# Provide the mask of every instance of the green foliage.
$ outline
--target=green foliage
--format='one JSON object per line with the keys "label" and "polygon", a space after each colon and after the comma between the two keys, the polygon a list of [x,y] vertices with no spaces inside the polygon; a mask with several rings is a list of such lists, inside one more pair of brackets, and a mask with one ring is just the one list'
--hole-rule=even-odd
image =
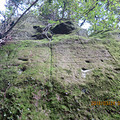
{"label": "green foliage", "polygon": [[52,1],[50,5],[49,2],[45,2],[45,4],[41,7],[40,11],[41,11],[43,16],[47,16],[48,18],[49,19],[54,21],[57,20],[61,19],[63,16],[63,19],[73,19],[77,21],[81,20],[85,20],[89,23],[91,24],[91,29],[90,27],[89,31],[94,32],[99,31],[103,29],[113,29],[117,28],[119,20],[118,22],[119,11],[118,10],[120,6],[120,2],[116,1],[117,0],[113,0],[107,1],[108,0],[102,1],[104,0],[99,1],[87,0],[74,0],[76,1],[71,0],[67,1],[69,0],[64,1],[62,0],[53,0],[53,3]]}
{"label": "green foliage", "polygon": [[[119,18],[119,14],[120,2],[115,0],[102,0],[98,1],[92,0],[48,0],[46,1],[39,1],[34,8],[34,9],[31,10],[33,14],[34,14],[48,20],[51,20],[48,22],[53,23],[57,23],[54,21],[58,21],[61,19],[70,19],[74,20],[78,22],[80,20],[86,20],[86,22],[90,23],[91,27],[89,29],[90,33],[95,32],[97,32],[104,29],[114,29],[118,28]],[[11,0],[13,1],[8,1],[10,2],[7,7],[5,14],[4,12],[4,16],[6,16],[8,18],[11,14],[16,13],[16,10],[20,4],[23,9],[21,10],[24,10],[29,6],[32,1],[30,1],[28,5],[25,1],[25,3],[23,3],[23,0],[16,0],[18,1]],[[43,3],[42,5],[40,4]],[[23,4],[23,8],[22,6]]]}
{"label": "green foliage", "polygon": [[50,20],[48,21],[50,24],[54,24],[55,22],[55,24],[59,24],[59,21]]}

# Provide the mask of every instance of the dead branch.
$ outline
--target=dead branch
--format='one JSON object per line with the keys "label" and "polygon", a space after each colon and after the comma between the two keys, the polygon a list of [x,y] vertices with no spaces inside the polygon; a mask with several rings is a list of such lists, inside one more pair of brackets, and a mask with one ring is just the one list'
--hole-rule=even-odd
{"label": "dead branch", "polygon": [[43,33],[50,42],[51,42],[52,39],[51,40],[52,37],[51,35],[51,39],[49,36],[48,38],[48,33],[50,30],[50,29],[55,23],[51,24],[49,24],[43,29]]}

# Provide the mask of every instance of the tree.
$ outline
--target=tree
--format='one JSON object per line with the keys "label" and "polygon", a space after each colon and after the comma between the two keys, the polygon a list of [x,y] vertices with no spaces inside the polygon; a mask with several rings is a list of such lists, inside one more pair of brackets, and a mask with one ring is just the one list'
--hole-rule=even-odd
{"label": "tree", "polygon": [[[26,7],[30,6],[29,8],[31,8],[31,6],[29,5],[35,5],[31,3],[34,2],[33,3],[37,3],[35,7],[31,10],[34,14],[43,18],[49,21],[55,22],[56,21],[60,21],[66,19],[73,20],[77,22],[80,20],[84,21],[80,24],[80,26],[84,25],[85,22],[87,22],[91,24],[91,26],[89,30],[92,32],[96,32],[100,31],[104,29],[115,29],[118,27],[120,16],[120,1],[118,0],[36,0],[35,2],[32,1],[34,0],[26,0],[25,2],[22,0],[8,0],[8,3],[6,11],[9,10],[5,14],[7,20],[13,16],[18,16],[18,9],[22,10],[21,11],[25,10]],[[10,29],[6,31],[2,37],[5,37],[12,29],[18,22],[21,18],[29,9],[27,9],[20,17]]]}
{"label": "tree", "polygon": [[[112,0],[52,0],[51,4],[48,3],[48,1],[46,1],[39,11],[40,11],[41,14],[39,14],[45,18],[52,20],[67,19],[73,19],[77,21],[82,20],[84,21],[81,23],[81,27],[86,21],[89,22],[91,25],[93,30],[96,31],[102,28],[98,27],[102,24],[103,28],[101,29],[106,28],[106,29],[111,28],[116,28],[117,22],[118,24],[118,19],[120,15],[120,12],[117,10],[120,9],[120,1]],[[116,17],[117,15],[117,19]]]}

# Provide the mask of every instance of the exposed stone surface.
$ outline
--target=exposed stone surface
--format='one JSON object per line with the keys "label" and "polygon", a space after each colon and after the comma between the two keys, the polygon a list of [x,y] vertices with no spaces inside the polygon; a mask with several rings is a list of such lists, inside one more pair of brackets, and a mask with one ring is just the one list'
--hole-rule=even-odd
{"label": "exposed stone surface", "polygon": [[76,30],[76,34],[80,36],[88,37],[88,31],[85,29],[79,28]]}
{"label": "exposed stone surface", "polygon": [[32,27],[35,26],[43,25],[43,23],[35,16],[31,14],[27,14],[27,15],[23,17],[20,21],[14,28],[12,32],[12,39],[15,40],[32,40],[36,39],[31,36],[34,35],[36,32],[36,30]]}
{"label": "exposed stone surface", "polygon": [[53,61],[53,64],[55,67],[56,68],[54,72],[53,71],[53,76],[57,76],[57,79],[63,81],[62,79],[64,78],[64,82],[67,83],[73,83],[77,82],[83,84],[84,84],[86,75],[90,74],[92,71],[98,67],[108,67],[109,69],[110,65],[106,63],[108,62],[108,61],[113,59],[112,57],[103,45],[100,46],[99,44],[85,44],[83,45],[80,43],[75,42],[71,44],[70,43],[68,44],[64,42],[65,43],[61,44],[63,43],[53,46],[52,50],[53,52],[53,56],[55,63]]}

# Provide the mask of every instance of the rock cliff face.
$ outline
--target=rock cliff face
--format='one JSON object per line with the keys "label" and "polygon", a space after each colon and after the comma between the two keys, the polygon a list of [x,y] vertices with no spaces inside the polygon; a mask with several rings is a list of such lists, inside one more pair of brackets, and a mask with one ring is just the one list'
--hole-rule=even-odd
{"label": "rock cliff face", "polygon": [[22,18],[18,24],[17,24],[13,30],[12,35],[12,39],[15,40],[33,40],[35,39],[31,36],[36,33],[35,29],[32,27],[38,25],[43,25],[43,24],[36,16],[29,14],[26,15],[26,16]]}
{"label": "rock cliff face", "polygon": [[[36,34],[35,28],[41,33],[41,28],[32,26],[38,26],[38,22],[30,17],[32,19],[28,20],[25,18],[26,22],[22,24],[22,22],[13,30],[17,32],[14,37],[16,40],[12,43],[8,43],[0,48],[0,114],[0,120],[6,120],[10,119],[17,120],[38,120],[42,119],[47,120],[113,120],[111,119],[118,120],[120,119],[119,113],[120,90],[120,41],[110,36],[108,36],[110,32],[112,35],[115,31],[104,32],[95,36],[89,37],[83,37],[84,29],[82,35],[82,36],[76,34],[76,30],[74,30],[69,34],[55,34],[53,37],[51,43],[48,39],[38,40],[34,40],[29,36],[34,33]],[[30,34],[30,35],[26,35],[25,31]],[[30,20],[33,24],[30,24]],[[40,25],[43,23],[39,23]],[[30,26],[26,25],[29,24]]]}
{"label": "rock cliff face", "polygon": [[[0,120],[6,120],[10,118],[14,120],[20,119],[24,120],[29,119],[34,120],[38,120],[42,117],[46,120],[51,120],[55,119],[64,120],[79,120],[106,119],[110,119],[108,120],[119,118],[111,115],[111,113],[114,115],[115,112],[118,117],[119,115],[119,105],[117,101],[120,101],[119,93],[120,83],[119,85],[120,79],[120,43],[113,39],[110,40],[106,39],[100,39],[99,41],[94,38],[87,38],[76,35],[70,34],[67,35],[63,34],[56,34],[50,44],[48,40],[29,40],[16,41],[13,43],[3,46],[0,50],[0,101],[2,101],[0,105],[2,109],[0,109]],[[110,105],[109,100],[117,105],[118,105],[115,109],[115,105]],[[105,112],[107,116],[103,116]],[[101,100],[101,103],[97,102]],[[114,111],[110,111],[113,109]],[[112,112],[110,113],[108,111]]]}
{"label": "rock cliff face", "polygon": [[[38,31],[38,30],[42,25],[42,28],[45,28],[47,26],[45,22],[43,21],[45,20],[40,21],[38,18],[33,15],[29,14],[28,14],[24,17],[23,17],[19,23],[19,24],[16,25],[12,32],[12,39],[17,40],[33,40],[38,39],[36,40],[47,38],[45,34],[43,33],[42,29]],[[83,29],[79,28],[81,27],[75,27],[77,26],[70,21],[68,21],[57,25],[49,31],[46,32],[49,32],[48,35],[51,36],[50,33],[51,32],[53,34],[69,34],[73,32],[74,30],[74,34],[78,34],[76,35],[87,37],[88,35],[87,36],[87,31]],[[36,26],[37,28],[34,27]]]}

